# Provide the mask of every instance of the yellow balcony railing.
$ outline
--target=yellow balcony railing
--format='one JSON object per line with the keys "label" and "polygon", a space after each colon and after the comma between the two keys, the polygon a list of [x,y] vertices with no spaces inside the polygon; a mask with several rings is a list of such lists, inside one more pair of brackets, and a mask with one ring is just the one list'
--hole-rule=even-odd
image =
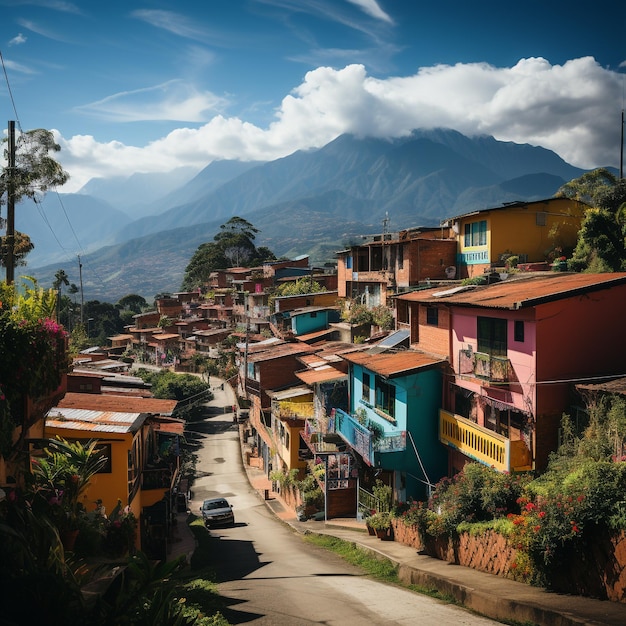
{"label": "yellow balcony railing", "polygon": [[444,410],[440,410],[439,429],[439,438],[442,443],[458,450],[467,456],[486,465],[492,466],[499,471],[522,471],[531,469],[531,455],[524,441],[512,441],[469,420]]}

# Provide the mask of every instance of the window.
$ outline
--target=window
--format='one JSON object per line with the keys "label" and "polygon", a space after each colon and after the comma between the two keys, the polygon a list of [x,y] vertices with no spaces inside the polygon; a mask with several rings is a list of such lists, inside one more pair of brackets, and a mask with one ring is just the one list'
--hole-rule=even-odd
{"label": "window", "polygon": [[368,402],[370,401],[370,388],[371,384],[370,379],[370,373],[363,373],[362,381],[363,389],[362,393],[362,397]]}
{"label": "window", "polygon": [[400,323],[409,324],[409,307],[407,302],[402,300],[396,300],[396,309],[397,321]]}
{"label": "window", "polygon": [[464,247],[483,246],[487,244],[487,223],[485,219],[478,222],[467,223],[464,227]]}
{"label": "window", "polygon": [[517,342],[524,342],[524,322],[520,320],[516,320],[514,323],[514,340]]}
{"label": "window", "polygon": [[426,321],[427,325],[438,326],[438,307],[427,307],[426,314]]}
{"label": "window", "polygon": [[547,213],[545,212],[537,212],[536,215],[536,225],[539,226],[546,226],[547,224]]}
{"label": "window", "polygon": [[347,256],[345,262],[346,260],[346,267],[347,269],[351,269],[352,267],[352,256],[350,255],[351,256]]}
{"label": "window", "polygon": [[506,357],[507,353],[507,320],[495,318],[478,317],[477,324],[478,352],[489,354],[491,356],[499,356]]}
{"label": "window", "polygon": [[392,385],[379,376],[376,376],[375,403],[375,407],[384,412],[393,418],[395,415],[395,386]]}

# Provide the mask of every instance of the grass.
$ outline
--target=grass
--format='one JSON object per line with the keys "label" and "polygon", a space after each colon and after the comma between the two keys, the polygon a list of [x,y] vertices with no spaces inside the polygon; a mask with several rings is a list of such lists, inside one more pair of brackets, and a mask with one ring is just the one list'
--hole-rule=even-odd
{"label": "grass", "polygon": [[330,550],[348,562],[360,568],[373,578],[383,583],[397,585],[450,604],[458,604],[455,599],[432,588],[427,588],[415,585],[407,585],[401,582],[398,576],[398,567],[388,559],[376,556],[369,551],[349,542],[331,536],[312,533],[304,536],[305,540],[319,547]]}
{"label": "grass", "polygon": [[[398,577],[398,568],[388,559],[375,555],[371,552],[358,546],[354,543],[345,541],[331,536],[313,533],[309,533],[303,536],[304,540],[317,546],[331,551],[351,564],[357,566],[374,579],[387,584],[392,584],[446,603],[455,605],[464,608],[453,596],[439,592],[439,590],[416,585],[408,585],[400,581]],[[506,624],[510,626],[538,626],[530,622],[521,622],[514,620],[504,620],[500,619],[499,623]],[[467,608],[470,613],[476,613]]]}

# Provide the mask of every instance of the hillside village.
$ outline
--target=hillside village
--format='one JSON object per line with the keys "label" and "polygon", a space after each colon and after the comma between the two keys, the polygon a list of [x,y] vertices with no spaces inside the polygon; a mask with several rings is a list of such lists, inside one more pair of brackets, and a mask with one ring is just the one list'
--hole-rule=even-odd
{"label": "hillside village", "polygon": [[[156,310],[137,314],[124,333],[110,338],[110,345],[82,351],[45,402],[28,403],[22,432],[14,435],[31,455],[55,435],[71,441],[96,438],[106,449],[108,473],[97,475],[85,498],[97,490],[107,510],[114,510],[118,496],[139,521],[136,546],[157,558],[166,556],[172,511],[183,505],[189,488],[180,466],[185,423],[177,414],[177,401],[151,399],[149,386],[132,371],[144,365],[200,374],[197,364],[220,360],[222,377],[239,398],[235,410],[247,462],[261,468],[278,491],[309,476],[309,489],[293,494],[292,505],[303,516],[364,519],[401,503],[427,500],[441,479],[457,475],[471,461],[505,474],[542,473],[561,442],[563,414],[584,427],[589,394],[624,394],[626,337],[620,331],[626,294],[626,273],[569,273],[558,251],[573,248],[587,205],[565,197],[513,203],[452,217],[439,227],[383,232],[337,253],[337,270],[311,268],[307,257],[268,262],[259,267],[234,267],[214,271],[200,290],[162,295],[156,299]],[[6,493],[14,488],[20,459],[3,455],[0,464],[0,485]],[[290,281],[310,281],[322,289],[293,296],[275,296],[272,288]],[[362,311],[388,310],[388,317],[357,316]],[[558,242],[548,235],[558,231]]]}

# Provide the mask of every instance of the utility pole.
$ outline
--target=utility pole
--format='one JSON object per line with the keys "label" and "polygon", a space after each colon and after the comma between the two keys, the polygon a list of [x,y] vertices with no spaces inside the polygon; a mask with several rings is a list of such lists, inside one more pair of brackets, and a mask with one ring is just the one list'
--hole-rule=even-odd
{"label": "utility pole", "polygon": [[80,260],[80,255],[77,255],[78,259],[79,267],[79,279],[80,283],[81,301],[80,320],[81,326],[85,327],[84,326],[84,298],[83,293],[82,270],[82,264]]}
{"label": "utility pole", "polygon": [[15,179],[15,121],[8,121],[8,160],[7,193],[7,216],[6,239],[6,256],[5,260],[6,274],[6,283],[11,285],[14,281],[15,259]]}

